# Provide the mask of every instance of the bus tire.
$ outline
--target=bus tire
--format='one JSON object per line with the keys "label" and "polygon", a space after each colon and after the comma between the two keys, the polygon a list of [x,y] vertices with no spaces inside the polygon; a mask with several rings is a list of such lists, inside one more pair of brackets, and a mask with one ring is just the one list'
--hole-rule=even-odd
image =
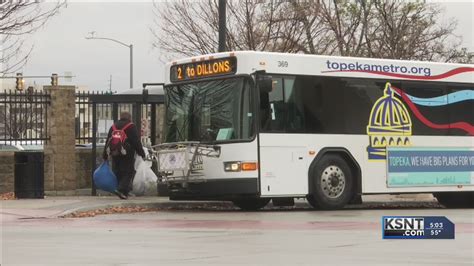
{"label": "bus tire", "polygon": [[247,199],[237,199],[232,201],[234,205],[235,205],[239,208],[244,211],[255,211],[260,209],[264,207],[269,203],[270,199],[271,198],[249,198]]}
{"label": "bus tire", "polygon": [[337,155],[331,154],[323,156],[323,158],[316,163],[310,172],[309,180],[310,188],[310,193],[307,197],[309,203],[315,208],[329,210],[342,209],[353,198],[354,192],[354,176],[349,165],[344,159]]}
{"label": "bus tire", "polygon": [[434,197],[438,200],[439,203],[448,208],[474,208],[474,192],[440,192],[436,193],[433,193]]}

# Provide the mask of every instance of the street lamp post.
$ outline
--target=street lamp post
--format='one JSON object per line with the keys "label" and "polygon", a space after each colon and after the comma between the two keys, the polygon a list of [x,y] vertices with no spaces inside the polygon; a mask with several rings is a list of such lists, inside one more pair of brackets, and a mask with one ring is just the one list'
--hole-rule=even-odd
{"label": "street lamp post", "polygon": [[133,44],[127,45],[127,44],[117,40],[111,38],[101,37],[95,37],[94,35],[94,31],[93,33],[92,31],[91,36],[84,37],[89,40],[91,39],[106,40],[107,40],[115,42],[121,45],[129,48],[130,52],[130,87],[132,90],[133,86]]}

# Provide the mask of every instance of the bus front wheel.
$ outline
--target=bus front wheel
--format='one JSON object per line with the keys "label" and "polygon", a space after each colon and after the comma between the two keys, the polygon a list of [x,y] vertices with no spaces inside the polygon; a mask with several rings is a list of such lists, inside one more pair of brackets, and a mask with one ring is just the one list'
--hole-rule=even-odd
{"label": "bus front wheel", "polygon": [[270,199],[268,198],[250,198],[246,199],[240,199],[234,200],[232,201],[234,205],[235,205],[242,210],[247,211],[255,211],[260,209],[264,207],[269,203]]}
{"label": "bus front wheel", "polygon": [[437,193],[433,193],[434,197],[435,196],[439,203],[443,205],[448,208],[474,208],[474,192],[439,192]]}
{"label": "bus front wheel", "polygon": [[351,169],[346,161],[338,155],[326,155],[313,167],[309,177],[310,193],[307,197],[308,201],[314,208],[330,210],[343,208],[351,199],[354,193],[353,189],[354,185],[353,176]]}

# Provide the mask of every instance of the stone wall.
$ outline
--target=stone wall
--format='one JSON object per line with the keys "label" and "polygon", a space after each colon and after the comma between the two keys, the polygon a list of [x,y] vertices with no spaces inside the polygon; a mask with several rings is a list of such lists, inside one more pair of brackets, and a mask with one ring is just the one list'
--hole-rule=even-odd
{"label": "stone wall", "polygon": [[76,173],[76,188],[78,189],[91,188],[92,185],[91,180],[91,175],[92,169],[91,162],[91,150],[89,149],[76,149],[75,157]]}
{"label": "stone wall", "polygon": [[[76,149],[75,153],[75,157],[76,175],[75,174],[76,182],[76,189],[88,189],[92,187],[92,179],[91,181],[92,176],[91,153],[91,149]],[[96,161],[97,168],[102,162],[102,148],[97,148]]]}
{"label": "stone wall", "polygon": [[0,193],[13,192],[14,190],[14,152],[11,152],[3,151],[1,152],[0,153]]}
{"label": "stone wall", "polygon": [[[91,153],[91,149],[76,149],[75,152],[75,163],[74,163],[76,171],[70,174],[74,178],[75,186],[68,189],[68,190],[73,191],[77,189],[90,189],[92,186],[91,174],[92,176]],[[14,169],[15,167],[14,152],[2,151],[0,154],[0,193],[13,192],[14,190],[14,175],[15,177]],[[56,194],[57,190],[49,189],[54,186],[53,180],[45,180],[45,191],[47,191],[49,195]],[[102,151],[99,147],[97,150],[97,166],[101,163],[102,159],[101,158]],[[45,166],[51,163],[50,162],[51,156],[45,156]]]}
{"label": "stone wall", "polygon": [[[91,153],[91,149],[77,148],[75,150],[75,158],[74,163],[70,164],[71,169],[73,167],[77,170],[73,173],[69,173],[69,176],[73,177],[74,181],[74,185],[67,189],[59,190],[49,188],[54,187],[53,179],[47,180],[45,175],[45,195],[50,196],[63,196],[86,195],[91,195],[90,189],[92,188],[92,176]],[[15,167],[15,152],[11,151],[2,151],[0,154],[0,193],[13,192],[14,190],[14,180],[15,175],[14,171]],[[102,162],[102,149],[97,147],[96,164],[98,167]],[[44,160],[45,166],[45,174],[46,172],[46,166],[52,163],[47,161],[52,159],[52,155],[45,156]]]}

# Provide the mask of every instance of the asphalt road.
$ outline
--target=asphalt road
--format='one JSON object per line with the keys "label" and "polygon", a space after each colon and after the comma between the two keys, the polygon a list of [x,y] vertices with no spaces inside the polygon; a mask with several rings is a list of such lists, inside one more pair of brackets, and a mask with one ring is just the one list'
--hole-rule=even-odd
{"label": "asphalt road", "polygon": [[[421,265],[472,265],[474,261],[474,209],[434,209],[353,209],[337,211],[313,211],[308,209],[292,210],[267,210],[260,212],[244,212],[232,210],[164,211],[143,213],[105,215],[87,218],[3,219],[1,241],[2,248],[1,265],[29,264],[34,265],[124,265],[132,264],[145,265],[334,265]],[[383,240],[381,236],[381,217],[385,215],[447,216],[456,226],[456,240]]]}

